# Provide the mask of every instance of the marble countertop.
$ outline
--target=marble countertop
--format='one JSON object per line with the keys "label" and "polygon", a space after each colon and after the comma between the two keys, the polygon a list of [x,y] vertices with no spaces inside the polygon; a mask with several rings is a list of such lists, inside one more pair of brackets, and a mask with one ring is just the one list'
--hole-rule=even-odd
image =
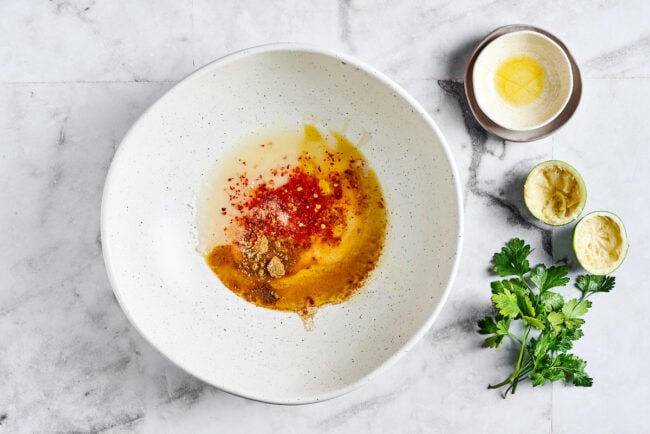
{"label": "marble countertop", "polygon": [[[8,0],[0,3],[0,322],[0,432],[377,432],[632,433],[648,431],[650,331],[650,291],[644,281],[650,247],[647,225],[650,142],[650,3],[643,1],[548,1],[525,4],[509,1],[355,1],[308,2],[297,0],[270,3],[259,1],[158,0],[149,2],[97,2],[93,0],[30,2]],[[104,268],[99,231],[100,200],[106,172],[122,136],[144,109],[182,77],[213,59],[242,48],[275,41],[297,41],[343,51],[383,71],[409,91],[432,115],[450,144],[464,187],[466,229],[460,270],[446,306],[431,330],[399,363],[363,388],[329,402],[295,407],[270,405],[235,397],[207,385],[178,369],[143,340],[128,322],[113,296]],[[535,246],[538,260],[566,258],[569,229],[543,227],[530,217],[521,201],[522,179],[536,162],[551,158],[564,159],[580,169],[590,190],[586,211],[605,209],[616,212],[626,224],[632,246],[625,264],[616,272],[617,286],[612,293],[596,297],[575,352],[589,362],[588,370],[595,380],[593,388],[523,385],[507,400],[485,386],[508,376],[512,353],[482,349],[475,322],[489,310],[489,256],[507,240],[519,235]],[[534,24],[555,33],[569,46],[581,68],[584,82],[583,99],[573,119],[553,136],[530,144],[508,143],[486,134],[469,116],[460,79],[467,59],[476,42],[492,29],[510,23]]]}

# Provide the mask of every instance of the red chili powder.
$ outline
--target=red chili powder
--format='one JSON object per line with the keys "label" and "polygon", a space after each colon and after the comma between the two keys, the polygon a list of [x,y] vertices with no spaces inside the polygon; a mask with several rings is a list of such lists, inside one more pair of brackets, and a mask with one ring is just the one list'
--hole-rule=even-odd
{"label": "red chili powder", "polygon": [[[287,183],[279,187],[274,187],[268,183],[261,184],[251,191],[247,200],[238,204],[233,203],[242,214],[233,220],[243,227],[250,238],[262,234],[269,238],[289,241],[298,247],[308,247],[314,238],[333,243],[339,242],[340,238],[334,234],[335,227],[345,223],[344,205],[341,201],[343,194],[340,176],[336,171],[320,177],[306,173],[299,167],[295,167],[289,174]],[[318,186],[321,179],[328,180],[331,191],[328,195]],[[254,242],[254,239],[244,241]]]}

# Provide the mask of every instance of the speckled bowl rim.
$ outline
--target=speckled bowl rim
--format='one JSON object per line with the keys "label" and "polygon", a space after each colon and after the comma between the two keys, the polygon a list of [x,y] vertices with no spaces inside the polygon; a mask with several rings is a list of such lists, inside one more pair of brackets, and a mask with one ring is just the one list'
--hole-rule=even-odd
{"label": "speckled bowl rim", "polygon": [[[488,132],[503,139],[514,142],[528,142],[538,140],[548,136],[566,124],[571,118],[577,109],[582,96],[582,82],[580,70],[571,53],[563,42],[553,34],[543,29],[530,25],[517,24],[500,27],[487,35],[477,46],[470,58],[465,71],[464,80],[465,93],[472,113],[477,122]],[[490,119],[480,108],[475,97],[473,86],[473,73],[474,65],[481,51],[494,40],[501,36],[520,31],[532,31],[547,37],[557,44],[564,52],[570,62],[573,81],[573,88],[569,99],[563,109],[552,121],[532,130],[513,130],[502,127]]]}
{"label": "speckled bowl rim", "polygon": [[366,72],[401,97],[412,107],[414,114],[419,115],[433,131],[447,160],[452,176],[453,185],[456,193],[458,234],[454,248],[454,256],[451,269],[439,302],[425,322],[406,343],[382,364],[358,380],[347,385],[322,394],[301,396],[282,400],[270,399],[241,391],[221,384],[215,384],[187,366],[171,354],[167,354],[158,349],[151,336],[144,332],[124,301],[117,286],[116,273],[111,260],[111,250],[108,243],[102,243],[103,255],[108,278],[119,305],[132,325],[149,344],[174,364],[205,383],[231,394],[252,400],[274,404],[294,405],[321,402],[346,394],[366,384],[392,366],[404,355],[409,352],[431,327],[443,308],[449,296],[459,265],[464,234],[464,221],[462,191],[459,174],[448,144],[439,128],[426,111],[417,101],[398,85],[385,75],[372,67],[348,55],[331,50],[295,43],[285,42],[262,45],[234,52],[205,65],[178,82],[143,112],[125,135],[112,160],[105,182],[102,199],[101,219],[101,239],[106,240],[107,215],[106,208],[107,199],[111,192],[112,181],[123,150],[123,144],[128,142],[131,134],[152,109],[160,104],[184,82],[206,72],[254,55],[265,53],[299,52],[323,55],[352,65]]}

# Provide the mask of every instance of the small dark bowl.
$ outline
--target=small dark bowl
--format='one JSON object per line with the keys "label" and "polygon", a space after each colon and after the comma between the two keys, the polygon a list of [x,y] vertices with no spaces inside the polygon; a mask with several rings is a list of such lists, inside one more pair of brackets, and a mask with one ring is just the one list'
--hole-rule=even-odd
{"label": "small dark bowl", "polygon": [[[465,73],[465,90],[471,111],[478,122],[489,133],[506,140],[516,142],[529,142],[543,138],[553,133],[565,124],[575,112],[579,104],[582,93],[582,82],[580,72],[575,60],[564,43],[551,33],[537,27],[526,25],[508,25],[497,29],[485,37],[479,44],[470,57]],[[493,122],[480,108],[475,97],[472,77],[474,65],[478,56],[487,45],[497,38],[506,34],[524,30],[533,31],[548,37],[560,46],[565,53],[570,62],[573,79],[573,88],[570,98],[565,107],[551,122],[533,130],[519,131],[507,129]]]}

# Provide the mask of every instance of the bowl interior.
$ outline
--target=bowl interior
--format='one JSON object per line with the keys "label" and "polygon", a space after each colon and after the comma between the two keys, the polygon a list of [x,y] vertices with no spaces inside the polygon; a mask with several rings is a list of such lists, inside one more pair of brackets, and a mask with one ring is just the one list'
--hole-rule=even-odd
{"label": "bowl interior", "polygon": [[[472,74],[474,92],[478,106],[492,121],[505,128],[516,131],[527,131],[542,127],[555,119],[568,103],[572,92],[573,80],[571,66],[568,56],[561,47],[548,37],[537,32],[528,30],[508,33],[495,39],[486,46],[477,57]],[[495,83],[495,75],[503,63],[523,56],[531,58],[543,68],[544,85],[541,94],[531,103],[516,106],[505,101],[498,92]]]}
{"label": "bowl interior", "polygon": [[[207,382],[235,394],[269,402],[298,403],[328,399],[360,385],[397,358],[427,330],[446,298],[459,254],[462,220],[458,178],[442,135],[421,108],[402,91],[379,74],[352,59],[327,52],[289,46],[269,46],[237,53],[206,66],[171,89],[138,120],[124,139],[114,159],[106,182],[102,213],[102,239],[107,270],[119,302],[133,324],[161,352],[184,369]],[[244,301],[222,285],[196,251],[197,241],[194,206],[197,194],[213,164],[232,146],[250,135],[279,123],[299,125],[307,121],[346,132],[353,141],[369,134],[370,139],[360,147],[381,180],[389,216],[387,239],[379,265],[361,290],[346,303],[322,307],[316,315],[314,332],[306,331],[298,315],[265,309]]]}

